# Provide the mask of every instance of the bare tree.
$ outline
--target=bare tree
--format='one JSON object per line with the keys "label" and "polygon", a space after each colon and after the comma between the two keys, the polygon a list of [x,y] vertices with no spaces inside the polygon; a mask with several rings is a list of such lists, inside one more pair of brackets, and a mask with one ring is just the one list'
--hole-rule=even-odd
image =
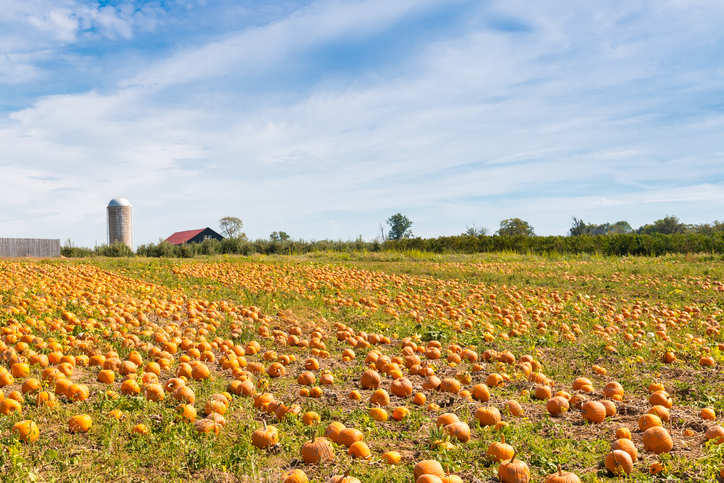
{"label": "bare tree", "polygon": [[219,224],[220,230],[225,237],[230,238],[246,238],[246,234],[242,232],[243,223],[242,220],[236,217],[227,216],[219,219]]}

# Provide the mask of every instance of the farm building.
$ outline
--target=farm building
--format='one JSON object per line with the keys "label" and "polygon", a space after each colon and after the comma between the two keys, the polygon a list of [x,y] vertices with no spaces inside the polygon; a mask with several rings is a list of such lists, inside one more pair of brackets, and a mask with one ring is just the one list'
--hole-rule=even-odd
{"label": "farm building", "polygon": [[0,238],[0,257],[38,257],[42,258],[49,257],[61,257],[60,243],[60,239],[37,239],[15,238]]}
{"label": "farm building", "polygon": [[165,241],[175,245],[181,245],[185,243],[201,243],[207,239],[215,239],[221,241],[224,237],[208,227],[203,229],[192,230],[177,232],[168,237]]}

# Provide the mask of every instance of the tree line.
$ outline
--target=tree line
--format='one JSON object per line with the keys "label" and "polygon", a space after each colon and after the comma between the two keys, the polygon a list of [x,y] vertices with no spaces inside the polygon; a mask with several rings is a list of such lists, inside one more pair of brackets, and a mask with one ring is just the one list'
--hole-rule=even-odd
{"label": "tree line", "polygon": [[381,229],[381,236],[371,241],[364,241],[361,236],[354,241],[330,240],[310,241],[294,240],[284,231],[274,231],[268,239],[249,240],[241,230],[244,223],[238,218],[228,217],[220,219],[220,229],[226,237],[222,240],[208,239],[200,243],[175,245],[165,241],[140,245],[134,252],[122,242],[93,248],[75,247],[70,241],[60,249],[63,257],[136,257],[188,258],[228,254],[248,256],[253,254],[272,255],[304,254],[318,252],[348,252],[417,251],[439,253],[466,253],[509,252],[542,254],[547,253],[573,254],[594,253],[619,256],[626,255],[657,256],[672,253],[724,253],[724,222],[715,221],[711,224],[687,225],[674,216],[668,216],[634,230],[626,221],[596,225],[574,218],[567,236],[536,236],[533,226],[519,218],[501,220],[499,229],[491,236],[485,227],[467,227],[461,235],[432,238],[416,238],[411,231],[412,221],[398,212],[385,221],[391,227],[386,235]]}

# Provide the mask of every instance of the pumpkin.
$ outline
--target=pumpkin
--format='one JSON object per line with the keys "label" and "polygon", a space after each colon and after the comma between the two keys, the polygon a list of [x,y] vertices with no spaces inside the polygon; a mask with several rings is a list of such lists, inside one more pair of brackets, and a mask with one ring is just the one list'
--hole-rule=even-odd
{"label": "pumpkin", "polygon": [[505,460],[511,459],[515,452],[512,446],[506,443],[505,442],[505,436],[503,433],[501,436],[501,442],[495,442],[490,445],[487,451],[487,455],[494,461],[498,463]]}
{"label": "pumpkin", "polygon": [[314,385],[316,382],[316,377],[314,373],[310,371],[306,371],[298,376],[297,381],[298,384],[308,386]]}
{"label": "pumpkin", "polygon": [[39,391],[41,387],[41,384],[39,380],[34,378],[29,378],[24,381],[22,385],[21,390],[23,394],[34,393]]}
{"label": "pumpkin", "polygon": [[495,407],[489,406],[491,407],[482,407],[478,408],[475,412],[475,419],[479,422],[480,426],[493,426],[500,422],[502,418],[499,410]]}
{"label": "pumpkin", "polygon": [[172,398],[177,401],[187,404],[195,404],[195,395],[194,390],[187,386],[181,386],[176,389],[172,394]]}
{"label": "pumpkin", "polygon": [[606,410],[604,405],[599,402],[595,401],[588,401],[581,406],[582,415],[585,420],[590,422],[596,424],[600,423],[604,421],[606,416]]}
{"label": "pumpkin", "polygon": [[631,433],[629,429],[624,427],[622,427],[617,429],[615,434],[617,439],[628,439],[630,440],[632,438]]}
{"label": "pumpkin", "polygon": [[286,406],[286,405],[282,403],[277,406],[275,411],[275,415],[278,420],[283,420],[291,416],[298,416],[301,411],[301,407],[297,404],[291,404],[290,406]]}
{"label": "pumpkin", "polygon": [[504,380],[502,376],[500,374],[496,373],[491,373],[486,379],[486,383],[488,387],[496,387],[502,384]]}
{"label": "pumpkin", "polygon": [[380,422],[384,422],[388,420],[389,415],[385,409],[381,408],[372,408],[369,413],[370,417],[376,421]]}
{"label": "pumpkin", "polygon": [[375,389],[380,386],[381,380],[379,373],[371,369],[369,369],[362,374],[360,381],[362,388],[367,389]]}
{"label": "pumpkin", "polygon": [[658,454],[670,452],[673,447],[673,440],[667,430],[660,426],[655,426],[646,430],[643,434],[643,442],[645,450]]}
{"label": "pumpkin", "polygon": [[71,433],[85,433],[91,428],[92,424],[92,420],[90,415],[86,414],[82,414],[71,417],[68,423],[68,428]]}
{"label": "pumpkin", "polygon": [[177,415],[175,419],[178,421],[187,422],[191,423],[195,421],[197,414],[197,412],[194,406],[189,404],[179,404],[176,409]]}
{"label": "pumpkin", "polygon": [[666,474],[666,468],[659,462],[655,462],[650,466],[649,470],[649,474],[654,475],[662,474]]}
{"label": "pumpkin", "polygon": [[662,422],[668,422],[670,419],[670,411],[666,407],[659,405],[655,405],[647,411],[648,414],[652,414],[658,416]]}
{"label": "pumpkin", "polygon": [[402,377],[393,381],[390,386],[390,392],[396,396],[400,397],[405,398],[411,395],[413,387],[411,382],[406,377]]}
{"label": "pumpkin", "polygon": [[606,399],[602,401],[600,401],[603,406],[605,407],[606,417],[610,417],[615,415],[617,411],[617,409],[615,405],[611,400]]}
{"label": "pumpkin", "polygon": [[266,421],[262,421],[263,427],[256,430],[252,433],[251,439],[252,445],[258,448],[263,449],[276,445],[278,442],[278,431],[276,427],[272,426],[267,426]]}
{"label": "pumpkin", "polygon": [[314,435],[311,440],[304,443],[301,449],[301,455],[304,462],[308,464],[312,464],[332,460],[334,457],[334,449],[332,443],[327,439],[323,437],[318,438]]}
{"label": "pumpkin", "polygon": [[0,401],[0,414],[4,415],[8,415],[15,412],[22,413],[22,405],[17,401],[13,399],[8,398]]}
{"label": "pumpkin", "polygon": [[463,422],[455,422],[445,426],[444,428],[451,438],[457,439],[459,442],[466,443],[470,438],[470,428],[467,423]]}
{"label": "pumpkin", "polygon": [[557,472],[553,474],[547,476],[545,483],[581,483],[580,479],[575,473],[562,471],[560,464],[557,467]]}
{"label": "pumpkin", "polygon": [[143,436],[148,435],[150,431],[148,427],[144,424],[136,424],[132,429],[132,435],[138,435]]}
{"label": "pumpkin", "polygon": [[396,451],[390,451],[385,453],[381,456],[381,457],[383,461],[388,464],[397,464],[401,461],[401,457],[402,458],[400,453]]}
{"label": "pumpkin", "polygon": [[179,378],[170,378],[164,385],[164,390],[167,392],[173,392],[180,387],[182,387],[186,385],[186,383],[183,379]]}
{"label": "pumpkin", "polygon": [[370,398],[370,404],[375,404],[381,406],[385,406],[389,405],[390,401],[390,397],[386,390],[382,389],[377,389]]}
{"label": "pumpkin", "polygon": [[204,418],[199,420],[194,423],[194,428],[198,433],[203,434],[208,434],[212,433],[217,434],[220,432],[220,426],[214,421],[208,418]]}
{"label": "pumpkin", "polygon": [[620,450],[611,450],[607,455],[604,462],[604,467],[614,475],[630,474],[633,469],[633,462],[630,456],[627,452]]}
{"label": "pumpkin", "polygon": [[34,421],[30,420],[24,420],[16,423],[12,426],[11,432],[18,437],[19,440],[23,442],[33,442],[37,440],[39,436],[39,430],[37,425]]}
{"label": "pumpkin", "polygon": [[613,450],[620,450],[624,451],[630,455],[632,462],[636,462],[638,458],[638,453],[636,448],[633,442],[630,439],[622,438],[613,442],[610,449]]}
{"label": "pumpkin", "polygon": [[716,418],[716,414],[713,408],[703,408],[701,411],[701,417],[706,420],[715,420]]}
{"label": "pumpkin", "polygon": [[137,382],[133,379],[129,379],[124,381],[121,385],[120,390],[121,393],[127,395],[135,395],[140,393],[141,389]]}
{"label": "pumpkin", "polygon": [[315,424],[321,421],[321,417],[317,412],[311,411],[307,411],[302,417],[302,422],[307,426]]}
{"label": "pumpkin", "polygon": [[649,399],[649,403],[653,406],[658,405],[662,406],[666,408],[670,408],[673,406],[673,402],[669,394],[665,391],[657,391],[650,395]]}
{"label": "pumpkin", "polygon": [[349,448],[354,442],[360,441],[364,441],[364,434],[359,430],[355,428],[345,428],[340,431],[338,436],[337,443],[345,446]]}
{"label": "pumpkin", "polygon": [[441,381],[440,388],[440,392],[448,392],[456,394],[460,391],[461,386],[459,381],[453,378],[446,378]]}
{"label": "pumpkin", "polygon": [[328,481],[328,483],[361,483],[360,480],[355,477],[349,476],[351,470],[347,469],[343,475],[335,475],[331,477]]}
{"label": "pumpkin", "polygon": [[442,466],[438,461],[434,460],[422,460],[415,465],[413,469],[413,478],[416,482],[421,476],[426,475],[432,475],[441,478],[445,476],[445,473]]}
{"label": "pumpkin", "polygon": [[605,385],[602,390],[605,397],[619,401],[623,399],[624,394],[624,390],[622,386],[617,381],[612,381]]}
{"label": "pumpkin", "polygon": [[554,396],[546,401],[546,408],[550,415],[556,415],[561,414],[569,410],[569,402],[564,397],[560,396]]}
{"label": "pumpkin", "polygon": [[308,478],[306,474],[303,470],[299,469],[295,469],[283,474],[282,479],[282,483],[307,483],[309,482]]}
{"label": "pumpkin", "polygon": [[422,385],[423,389],[434,390],[438,390],[442,382],[438,376],[432,375],[428,375]]}
{"label": "pumpkin", "polygon": [[550,386],[544,385],[537,385],[534,391],[534,397],[539,400],[547,400],[551,398],[552,392]]}
{"label": "pumpkin", "polygon": [[472,387],[472,395],[473,399],[484,402],[487,402],[490,398],[490,394],[488,386],[484,384],[478,384]]}
{"label": "pumpkin", "polygon": [[344,423],[338,422],[333,422],[329,424],[324,433],[323,436],[328,439],[335,443],[339,442],[338,438],[341,431],[345,429]]}
{"label": "pumpkin", "polygon": [[200,380],[207,379],[210,375],[210,370],[204,363],[200,363],[193,367],[191,374],[191,377],[196,380]]}
{"label": "pumpkin", "polygon": [[511,459],[500,462],[497,474],[501,483],[528,483],[530,480],[530,472],[526,463],[520,460],[515,459],[517,454],[515,451]]}
{"label": "pumpkin", "polygon": [[638,424],[640,431],[645,431],[652,427],[658,426],[662,426],[662,422],[660,418],[656,415],[647,413],[643,415],[639,418]]}
{"label": "pumpkin", "polygon": [[56,404],[55,396],[54,393],[47,391],[42,391],[37,394],[36,399],[36,405],[40,407],[41,406],[54,407]]}
{"label": "pumpkin", "polygon": [[706,439],[714,444],[720,444],[724,442],[724,427],[719,425],[715,425],[708,428],[705,434]]}
{"label": "pumpkin", "polygon": [[583,377],[578,377],[572,384],[572,389],[575,391],[581,390],[584,386],[593,386],[592,382],[587,378]]}
{"label": "pumpkin", "polygon": [[123,361],[120,365],[119,369],[118,370],[119,374],[123,376],[134,373],[134,375],[137,371],[137,366],[134,362],[130,361]]}
{"label": "pumpkin", "polygon": [[449,424],[460,422],[460,420],[456,414],[452,413],[446,413],[439,415],[436,421],[436,425],[438,428],[443,427]]}
{"label": "pumpkin", "polygon": [[348,453],[352,458],[359,459],[369,460],[371,456],[371,451],[367,444],[363,441],[355,441],[349,448]]}
{"label": "pumpkin", "polygon": [[163,387],[159,384],[149,384],[144,386],[143,393],[145,398],[150,401],[158,402],[162,401],[165,397],[165,393]]}
{"label": "pumpkin", "polygon": [[513,400],[509,400],[506,402],[506,406],[511,415],[518,417],[522,417],[525,413],[523,408],[518,401]]}
{"label": "pumpkin", "polygon": [[410,411],[405,407],[398,407],[394,409],[392,414],[392,418],[397,421],[401,421],[405,419],[410,413]]}

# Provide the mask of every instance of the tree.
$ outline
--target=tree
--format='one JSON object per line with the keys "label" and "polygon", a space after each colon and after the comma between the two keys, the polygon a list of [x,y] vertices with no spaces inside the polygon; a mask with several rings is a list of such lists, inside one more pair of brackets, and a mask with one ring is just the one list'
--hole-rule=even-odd
{"label": "tree", "polygon": [[404,238],[412,238],[413,234],[409,229],[413,223],[405,216],[399,213],[393,215],[387,220],[387,224],[390,225],[390,229],[388,233],[388,238],[391,240],[398,240]]}
{"label": "tree", "polygon": [[573,222],[571,227],[569,231],[569,236],[580,236],[589,232],[588,229],[590,228],[586,225],[584,221],[573,216],[572,218]]}
{"label": "tree", "polygon": [[246,234],[241,231],[243,226],[242,220],[236,217],[227,216],[219,219],[219,224],[220,230],[223,235],[228,238],[246,238]]}
{"label": "tree", "polygon": [[286,232],[282,231],[276,232],[278,231],[274,231],[270,236],[270,240],[273,241],[283,241],[288,240],[291,238],[290,237]]}
{"label": "tree", "polygon": [[619,234],[632,233],[633,230],[628,222],[624,221],[619,221],[613,224],[607,222],[599,225],[587,223],[585,223],[581,220],[573,216],[573,222],[570,230],[569,231],[569,236],[578,236],[586,234],[591,235],[600,235]]}
{"label": "tree", "polygon": [[527,222],[519,218],[504,219],[500,223],[500,227],[496,234],[502,236],[535,236],[534,228]]}
{"label": "tree", "polygon": [[626,234],[633,233],[633,229],[630,224],[626,221],[619,221],[609,226],[607,234]]}
{"label": "tree", "polygon": [[650,234],[657,233],[666,234],[685,233],[690,231],[690,227],[679,220],[678,217],[672,216],[666,216],[665,218],[657,220],[652,224],[648,224],[641,227],[636,231],[640,234]]}
{"label": "tree", "polygon": [[712,224],[704,223],[705,224],[693,225],[692,230],[696,233],[703,234],[707,234],[707,235],[715,233],[724,231],[724,222],[716,220]]}
{"label": "tree", "polygon": [[476,227],[474,223],[473,226],[469,228],[466,224],[466,229],[464,233],[462,233],[462,236],[469,236],[473,237],[484,236],[488,234],[488,229],[485,227]]}

